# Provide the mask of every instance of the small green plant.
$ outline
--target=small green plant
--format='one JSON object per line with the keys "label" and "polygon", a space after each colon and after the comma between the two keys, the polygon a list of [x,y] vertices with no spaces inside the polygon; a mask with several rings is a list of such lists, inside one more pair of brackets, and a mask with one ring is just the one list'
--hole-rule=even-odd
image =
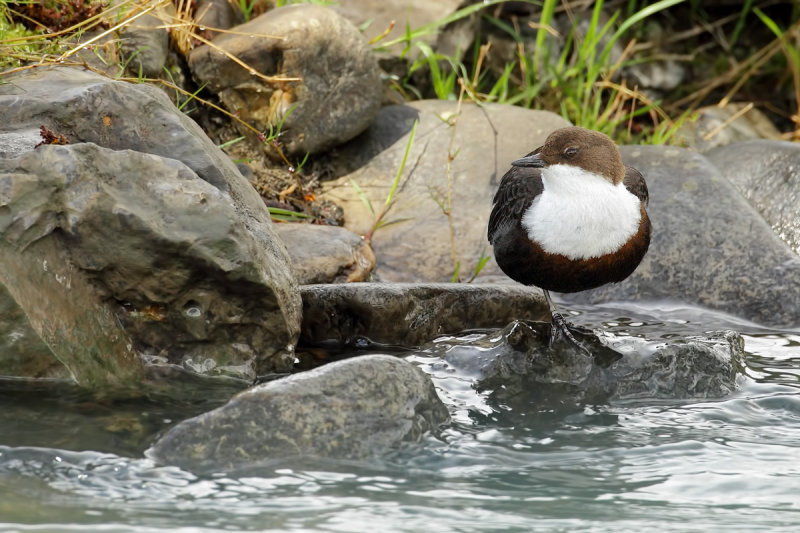
{"label": "small green plant", "polygon": [[249,21],[251,18],[253,10],[255,6],[256,0],[238,0],[238,5],[239,9],[243,16],[245,22]]}
{"label": "small green plant", "polygon": [[[800,49],[797,44],[790,39],[790,34],[781,29],[779,25],[769,17],[760,9],[756,7],[753,10],[763,24],[769,28],[776,36],[785,57],[787,66],[791,73],[794,91],[795,113],[792,118],[795,125],[794,138],[800,138]],[[799,25],[795,24],[795,34],[799,34],[798,29]]]}
{"label": "small green plant", "polygon": [[376,211],[367,195],[356,182],[351,179],[350,182],[358,197],[373,217],[373,223],[367,234],[364,237],[365,241],[370,245],[375,232],[382,227],[392,224],[398,223],[406,219],[398,219],[390,221],[385,219],[395,202],[397,193],[405,170],[406,165],[415,137],[418,124],[416,120],[412,126],[407,144],[402,159],[380,211]]}
{"label": "small green plant", "polygon": [[299,222],[308,220],[312,218],[311,216],[305,213],[293,211],[275,207],[267,207],[273,221],[288,222]]}

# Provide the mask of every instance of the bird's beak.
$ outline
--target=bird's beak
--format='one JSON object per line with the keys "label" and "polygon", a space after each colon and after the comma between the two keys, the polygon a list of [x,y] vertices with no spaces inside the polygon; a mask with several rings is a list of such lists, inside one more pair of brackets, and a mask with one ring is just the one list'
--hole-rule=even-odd
{"label": "bird's beak", "polygon": [[539,153],[535,153],[516,160],[511,163],[512,166],[519,167],[524,167],[543,168],[547,165],[541,158]]}

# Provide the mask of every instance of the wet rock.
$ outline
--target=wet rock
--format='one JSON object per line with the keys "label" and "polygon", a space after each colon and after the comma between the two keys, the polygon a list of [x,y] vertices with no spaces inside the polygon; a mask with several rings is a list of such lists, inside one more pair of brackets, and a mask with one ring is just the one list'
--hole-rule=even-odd
{"label": "wet rock", "polygon": [[[724,397],[736,390],[737,378],[741,376],[744,366],[744,340],[738,333],[731,331],[718,331],[699,336],[668,340],[664,343],[652,346],[654,353],[633,350],[623,354],[622,358],[609,367],[609,371],[616,377],[616,389],[612,399],[623,400],[646,398],[705,398]],[[616,343],[624,346],[638,341],[617,338]]]}
{"label": "wet rock", "polygon": [[[346,227],[357,234],[368,235],[375,224],[375,215],[364,204],[352,182],[356,182],[377,213],[383,206],[406,149],[412,124],[419,119],[417,131],[394,202],[383,221],[392,223],[375,230],[371,242],[377,258],[376,271],[381,280],[402,282],[449,281],[453,276],[455,268],[450,246],[454,242],[461,278],[468,279],[483,255],[491,255],[486,233],[492,197],[510,162],[541,145],[551,131],[570,124],[554,113],[521,109],[513,106],[464,104],[456,124],[457,103],[431,100],[385,107],[365,133],[335,151],[335,164],[352,173],[325,185],[325,197],[344,208]],[[453,235],[451,240],[450,224],[442,206],[448,195],[448,155],[451,151],[455,156],[451,163]],[[485,279],[501,274],[492,257],[477,279]]]}
{"label": "wet rock", "polygon": [[548,342],[550,325],[546,323],[514,321],[499,332],[482,335],[472,335],[464,341],[458,338],[440,339],[424,348],[426,352],[439,355],[445,362],[436,372],[472,377],[476,390],[490,393],[493,402],[508,405],[522,403],[541,409],[557,406],[569,407],[588,403],[647,398],[672,399],[723,397],[735,390],[744,365],[744,341],[738,333],[728,331],[654,341],[609,333],[577,332],[576,337],[591,351],[592,356],[587,355],[572,344],[562,339],[550,348]]}
{"label": "wet rock", "polygon": [[295,275],[299,284],[355,282],[366,280],[375,265],[375,256],[369,245],[360,237],[341,227],[306,224],[275,224],[276,233],[286,245]]}
{"label": "wet rock", "polygon": [[[394,24],[393,28],[378,44],[398,39],[403,37],[407,27],[415,29],[440,20],[456,11],[462,2],[458,0],[441,0],[434,2],[426,0],[340,0],[332,8],[359,28],[368,24],[364,32],[366,39],[371,40],[381,35]],[[403,42],[388,48],[395,55],[401,55],[405,46]],[[432,31],[429,37],[429,43],[435,39],[436,32]]]}
{"label": "wet rock", "polygon": [[[780,132],[765,114],[756,108],[744,111],[749,104],[741,103],[731,103],[724,107],[712,106],[703,107],[697,110],[695,120],[686,122],[678,132],[676,137],[698,152],[704,153],[717,147],[728,145],[742,141],[754,139],[771,139],[776,140],[781,138]],[[743,112],[737,119],[733,117]]]}
{"label": "wet rock", "polygon": [[4,286],[0,285],[0,378],[9,377],[38,378],[69,378],[69,374],[66,368],[54,356],[33,329],[27,317],[8,293]]}
{"label": "wet rock", "polygon": [[387,452],[401,442],[417,440],[423,433],[433,430],[448,420],[448,412],[439,399],[428,376],[411,364],[394,357],[383,355],[372,355],[348,359],[252,388],[237,395],[224,406],[178,424],[156,442],[146,454],[160,463],[177,465],[190,470],[213,470],[241,468],[289,456],[309,456],[360,459],[374,457]]}
{"label": "wet rock", "polygon": [[[0,130],[0,139],[15,139],[3,155],[0,194],[6,215],[2,220],[3,280],[39,335],[81,383],[87,385],[128,381],[142,372],[134,348],[149,347],[150,361],[181,362],[199,372],[229,372],[247,377],[265,369],[291,367],[291,345],[299,332],[300,300],[284,246],[274,233],[265,204],[228,158],[155,87],[117,82],[75,68],[21,72],[0,87],[0,110],[5,120]],[[33,151],[40,125],[68,139],[69,146],[43,146]]]}
{"label": "wet rock", "polygon": [[621,300],[650,300],[669,299],[698,304],[732,314],[764,325],[794,327],[800,324],[800,299],[796,298],[795,288],[800,286],[800,258],[777,237],[763,219],[705,157],[685,149],[662,146],[626,146],[621,149],[626,163],[642,171],[646,178],[650,193],[648,212],[653,224],[652,240],[648,253],[635,272],[623,282],[576,294],[562,297],[571,301],[594,302]]}
{"label": "wet rock", "polygon": [[[292,5],[275,9],[234,28],[236,33],[222,34],[213,40],[214,48],[204,45],[193,50],[189,57],[189,64],[195,76],[219,97],[228,109],[263,133],[280,127],[282,144],[288,153],[301,156],[322,151],[344,142],[359,134],[371,123],[379,109],[382,92],[379,68],[365,39],[352,24],[329,8],[313,5]],[[296,82],[261,78],[256,72],[268,77],[300,78]],[[252,73],[227,55],[234,56],[256,71]],[[222,55],[217,48],[227,52]]]}
{"label": "wet rock", "polygon": [[304,309],[301,343],[309,344],[334,343],[362,347],[370,341],[374,343],[405,346],[419,346],[442,334],[459,332],[467,329],[500,327],[517,318],[542,320],[550,315],[541,291],[519,285],[417,284],[391,283],[360,283],[341,285],[309,285],[301,287]]}
{"label": "wet rock", "polygon": [[797,253],[800,254],[800,145],[788,142],[765,140],[750,140],[711,150],[705,155],[762,216],[769,224],[777,235]]}

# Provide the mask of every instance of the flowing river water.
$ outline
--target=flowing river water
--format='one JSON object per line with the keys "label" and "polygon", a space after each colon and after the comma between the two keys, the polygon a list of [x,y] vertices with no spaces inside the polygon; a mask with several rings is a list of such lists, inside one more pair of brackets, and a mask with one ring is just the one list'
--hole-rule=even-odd
{"label": "flowing river water", "polygon": [[[724,398],[683,400],[651,399],[564,408],[554,405],[507,406],[494,404],[472,388],[470,377],[448,371],[441,364],[435,346],[402,354],[431,374],[441,397],[451,409],[452,422],[437,435],[405,446],[383,459],[361,462],[301,459],[275,461],[244,470],[199,476],[174,467],[154,465],[143,452],[161,431],[181,420],[224,403],[237,388],[227,384],[183,384],[187,393],[180,398],[112,402],[87,396],[68,384],[0,380],[0,531],[85,532],[168,531],[188,532],[251,531],[425,532],[542,531],[620,532],[625,531],[800,531],[800,331],[775,331],[706,310],[661,304],[620,306],[572,307],[575,323],[653,339],[725,329],[740,331],[745,339],[746,367],[737,391]],[[441,343],[471,342],[492,332],[468,332],[461,336],[439,339]]]}

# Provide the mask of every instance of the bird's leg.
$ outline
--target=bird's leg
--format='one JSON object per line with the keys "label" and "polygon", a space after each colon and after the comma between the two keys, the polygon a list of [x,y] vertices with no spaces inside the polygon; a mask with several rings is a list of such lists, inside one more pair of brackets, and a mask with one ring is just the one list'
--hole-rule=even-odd
{"label": "bird's leg", "polygon": [[566,320],[556,309],[548,290],[543,290],[544,295],[551,314],[551,326],[549,344],[551,347],[558,338],[560,332],[571,342],[583,351],[587,355],[591,357],[592,355],[590,351],[574,337],[569,328],[570,326]]}

